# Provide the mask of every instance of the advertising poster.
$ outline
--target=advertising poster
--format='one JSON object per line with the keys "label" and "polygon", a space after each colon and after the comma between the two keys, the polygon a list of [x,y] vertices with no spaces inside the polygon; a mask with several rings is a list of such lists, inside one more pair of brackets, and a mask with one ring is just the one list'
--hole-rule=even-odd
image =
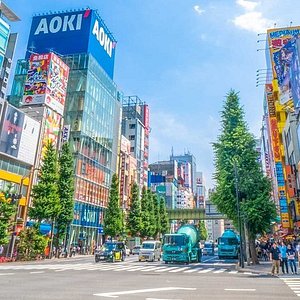
{"label": "advertising poster", "polygon": [[[284,104],[288,101],[292,99],[292,96],[289,87],[286,85],[284,85],[284,80],[281,79],[284,77],[284,65],[286,65],[286,61],[290,59],[290,55],[287,51],[282,49],[292,38],[300,34],[300,27],[290,27],[288,28],[280,28],[268,30],[267,32],[269,48],[271,60],[273,76],[279,80],[281,80],[282,86],[279,85],[280,100],[280,104]],[[280,79],[276,76],[278,71],[281,77]]]}
{"label": "advertising poster", "polygon": [[49,108],[46,108],[45,112],[44,121],[44,130],[42,146],[42,157],[44,156],[45,146],[46,146],[48,142],[52,142],[55,148],[57,148],[57,145],[60,132],[61,124],[61,117],[60,115]]}
{"label": "advertising poster", "polygon": [[18,156],[23,126],[24,120],[24,113],[9,105],[7,107],[0,138],[0,150],[1,152],[14,157],[17,158]]}
{"label": "advertising poster", "polygon": [[35,160],[35,155],[37,150],[38,138],[39,140],[40,123],[37,121],[25,115],[24,117],[23,128],[21,137],[20,141],[20,145],[19,149],[18,158],[19,159],[29,164],[33,165]]}
{"label": "advertising poster", "polygon": [[53,53],[47,53],[49,54],[31,55],[30,60],[29,69],[27,73],[23,98],[23,105],[38,105],[45,104],[63,116],[69,71],[69,68],[58,56]]}
{"label": "advertising poster", "polygon": [[292,96],[295,108],[300,108],[300,57],[299,59],[300,51],[300,42],[299,35],[298,37],[295,41],[295,46],[293,49],[293,53],[291,65],[290,70],[290,79]]}

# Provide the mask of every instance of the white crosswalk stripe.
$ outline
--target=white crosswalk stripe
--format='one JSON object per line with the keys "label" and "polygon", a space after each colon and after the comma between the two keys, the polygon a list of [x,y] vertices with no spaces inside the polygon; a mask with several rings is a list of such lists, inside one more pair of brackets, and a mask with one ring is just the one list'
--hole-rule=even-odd
{"label": "white crosswalk stripe", "polygon": [[291,290],[299,297],[300,297],[300,277],[292,277],[288,278],[281,278],[279,279],[283,280],[286,285],[288,285]]}
{"label": "white crosswalk stripe", "polygon": [[[175,265],[151,264],[142,264],[138,262],[132,261],[131,262],[113,263],[96,263],[92,262],[88,263],[68,263],[38,264],[10,265],[6,265],[0,266],[0,274],[5,274],[4,271],[26,271],[31,274],[44,274],[45,270],[56,272],[81,271],[85,270],[90,271],[94,271],[107,272],[111,271],[118,272],[140,272],[171,273],[175,274],[179,273],[190,274],[205,274],[209,273],[218,274],[225,273],[229,274],[248,275],[253,273],[244,272],[244,273],[233,270],[219,267],[209,267],[202,263],[192,264],[188,266],[180,265]],[[300,277],[298,282],[290,282],[291,288],[295,288],[300,287]]]}

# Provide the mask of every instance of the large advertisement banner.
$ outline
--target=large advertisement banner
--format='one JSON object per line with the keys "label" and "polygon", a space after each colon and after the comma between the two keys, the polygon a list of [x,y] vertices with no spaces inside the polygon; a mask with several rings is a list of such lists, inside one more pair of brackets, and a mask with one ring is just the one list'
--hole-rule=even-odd
{"label": "large advertisement banner", "polygon": [[34,16],[32,21],[27,48],[27,59],[33,51],[39,53],[47,53],[49,48],[62,55],[68,55],[82,53],[90,53],[95,58],[111,79],[113,79],[114,67],[114,62],[116,42],[111,32],[107,27],[102,19],[96,10],[86,9],[87,10],[74,11]]}
{"label": "large advertisement banner", "polygon": [[293,50],[292,60],[290,70],[290,80],[292,96],[295,108],[300,108],[300,40],[298,35],[295,41],[295,42]]}
{"label": "large advertisement banner", "polygon": [[278,79],[279,85],[280,100],[280,104],[284,104],[292,99],[291,92],[289,86],[286,81],[288,80],[289,74],[286,70],[289,61],[291,56],[289,49],[283,47],[294,37],[300,34],[300,27],[298,26],[296,27],[281,28],[275,29],[271,29],[267,31],[268,41],[270,54],[273,74],[274,78]]}
{"label": "large advertisement banner", "polygon": [[8,105],[6,111],[0,137],[0,152],[13,157],[26,163],[33,165],[34,163],[38,140],[40,126],[39,122],[36,121],[24,115],[24,113],[12,106]]}
{"label": "large advertisement banner", "polygon": [[48,53],[50,54],[31,55],[30,60],[29,68],[26,79],[23,100],[23,105],[45,104],[63,116],[69,71],[69,68],[58,56],[53,53]]}

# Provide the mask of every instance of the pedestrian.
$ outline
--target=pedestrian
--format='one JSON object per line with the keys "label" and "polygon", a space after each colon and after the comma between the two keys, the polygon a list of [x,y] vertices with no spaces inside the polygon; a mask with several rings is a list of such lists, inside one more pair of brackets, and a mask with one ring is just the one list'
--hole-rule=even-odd
{"label": "pedestrian", "polygon": [[277,244],[278,243],[274,242],[270,250],[270,259],[272,262],[272,270],[271,272],[273,276],[275,275],[275,271],[276,271],[276,275],[280,274],[279,273],[280,259],[280,250],[277,246]]}
{"label": "pedestrian", "polygon": [[1,257],[4,251],[4,248],[2,244],[0,246],[0,255]]}
{"label": "pedestrian", "polygon": [[295,258],[296,252],[290,243],[287,247],[287,256],[290,267],[292,274],[297,274],[297,267],[295,262]]}
{"label": "pedestrian", "polygon": [[281,245],[282,246],[279,246],[280,251],[281,255],[281,262],[282,272],[283,274],[287,273],[287,274],[289,273],[288,268],[287,250],[287,246],[286,245],[282,240]]}

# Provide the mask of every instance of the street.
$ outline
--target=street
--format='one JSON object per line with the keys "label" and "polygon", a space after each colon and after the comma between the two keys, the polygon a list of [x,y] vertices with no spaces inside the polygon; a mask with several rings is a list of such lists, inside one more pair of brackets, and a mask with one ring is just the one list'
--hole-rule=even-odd
{"label": "street", "polygon": [[24,300],[43,299],[95,299],[118,298],[123,300],[130,299],[164,300],[169,299],[179,300],[192,299],[247,299],[295,299],[300,291],[300,277],[275,278],[270,276],[253,273],[235,271],[235,260],[218,260],[216,256],[212,257],[203,257],[203,263],[184,265],[166,265],[162,262],[149,263],[137,261],[137,256],[129,256],[125,262],[115,263],[95,263],[92,256],[67,259],[5,264],[0,265],[0,278],[1,299],[10,300],[20,299]]}

